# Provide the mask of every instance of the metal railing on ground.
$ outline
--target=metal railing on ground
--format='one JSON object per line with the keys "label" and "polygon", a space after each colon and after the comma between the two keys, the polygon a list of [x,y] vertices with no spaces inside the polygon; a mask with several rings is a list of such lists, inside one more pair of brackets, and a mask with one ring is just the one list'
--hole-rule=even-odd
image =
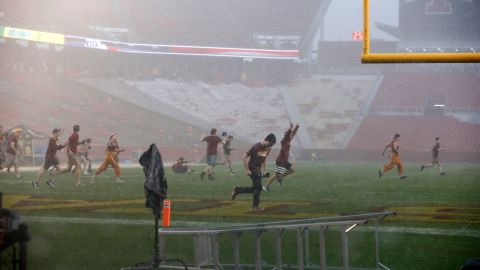
{"label": "metal railing on ground", "polygon": [[[278,270],[287,269],[319,269],[323,270],[332,269],[389,269],[380,262],[379,236],[378,225],[382,219],[395,214],[395,212],[380,212],[373,213],[325,218],[319,218],[251,224],[228,226],[196,228],[163,228],[158,231],[161,241],[165,246],[165,235],[189,235],[193,236],[194,254],[194,262],[190,264],[190,269],[205,269],[210,268],[217,269],[232,268],[236,270],[245,269],[274,269]],[[375,253],[375,268],[351,268],[349,260],[349,233],[359,226],[373,221],[374,227]],[[325,232],[331,227],[340,229],[342,252],[342,259],[343,265],[339,267],[327,267]],[[286,230],[296,230],[296,240],[297,266],[285,265],[282,259],[282,236]],[[254,250],[255,258],[253,264],[241,264],[240,259],[240,238],[247,232],[253,232],[254,238]],[[267,265],[262,261],[261,250],[261,237],[267,231],[274,232],[275,261],[276,265]],[[219,240],[221,236],[228,234],[233,235],[233,263],[221,263],[219,255]],[[319,264],[315,265],[310,262],[309,230],[318,230],[319,252]],[[159,267],[173,269],[181,267],[163,264]],[[160,258],[165,258],[165,250],[161,249]]]}

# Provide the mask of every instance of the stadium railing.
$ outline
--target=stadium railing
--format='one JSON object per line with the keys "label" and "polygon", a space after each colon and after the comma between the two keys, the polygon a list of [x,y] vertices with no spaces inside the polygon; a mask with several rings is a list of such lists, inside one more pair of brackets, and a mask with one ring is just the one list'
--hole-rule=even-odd
{"label": "stadium railing", "polygon": [[[319,269],[323,270],[332,269],[326,265],[326,244],[325,233],[331,227],[339,228],[341,237],[343,267],[334,267],[334,269],[368,269],[366,268],[351,268],[349,261],[349,246],[348,235],[356,227],[370,222],[374,223],[375,257],[376,266],[372,269],[389,269],[380,262],[379,236],[378,223],[386,217],[395,215],[395,212],[379,212],[373,213],[325,218],[317,218],[275,222],[216,227],[190,228],[163,228],[158,231],[161,241],[165,246],[165,235],[192,235],[194,242],[194,262],[191,268],[198,269],[210,266],[216,269],[231,268],[236,269],[254,269],[259,270],[263,267],[270,269]],[[296,267],[284,265],[282,259],[282,235],[287,230],[296,230],[297,256],[298,263]],[[255,260],[254,264],[240,264],[240,238],[244,232],[254,232],[254,248]],[[276,265],[267,265],[262,261],[261,252],[261,236],[268,231],[273,231],[275,238],[275,249]],[[219,240],[221,236],[226,234],[233,234],[233,263],[227,264],[220,262],[219,253]],[[314,266],[309,260],[309,247],[308,232],[312,229],[318,230],[320,253],[320,261],[318,266]],[[177,266],[161,264],[162,268],[173,269]],[[165,258],[164,252],[161,248],[160,257]]]}

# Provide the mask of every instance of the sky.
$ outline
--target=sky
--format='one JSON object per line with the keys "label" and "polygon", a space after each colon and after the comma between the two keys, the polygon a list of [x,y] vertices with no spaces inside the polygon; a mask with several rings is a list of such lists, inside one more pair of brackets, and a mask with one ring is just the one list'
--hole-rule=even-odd
{"label": "sky", "polygon": [[[327,12],[325,19],[325,30],[324,39],[330,41],[347,41],[352,40],[352,32],[363,30],[363,0],[333,0]],[[370,0],[371,11],[371,38],[376,39],[395,40],[391,36],[382,32],[374,27],[374,22],[380,22],[391,25],[398,26],[398,10],[399,0]]]}

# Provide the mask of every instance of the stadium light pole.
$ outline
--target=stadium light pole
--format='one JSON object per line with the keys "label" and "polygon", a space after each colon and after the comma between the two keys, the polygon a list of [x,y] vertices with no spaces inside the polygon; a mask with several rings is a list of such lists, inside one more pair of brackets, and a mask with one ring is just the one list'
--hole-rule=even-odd
{"label": "stadium light pole", "polygon": [[361,57],[361,62],[364,63],[480,63],[480,53],[475,52],[469,53],[370,53],[370,39],[369,35],[370,29],[369,25],[370,17],[370,0],[363,0],[363,21],[364,25],[363,36],[364,42],[363,53]]}

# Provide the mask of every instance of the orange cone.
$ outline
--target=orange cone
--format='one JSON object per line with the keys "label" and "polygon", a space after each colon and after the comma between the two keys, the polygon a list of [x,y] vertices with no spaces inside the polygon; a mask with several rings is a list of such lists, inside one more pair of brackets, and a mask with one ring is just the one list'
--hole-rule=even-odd
{"label": "orange cone", "polygon": [[164,200],[163,203],[163,211],[162,226],[165,227],[169,227],[170,225],[170,213],[171,201],[169,200]]}

